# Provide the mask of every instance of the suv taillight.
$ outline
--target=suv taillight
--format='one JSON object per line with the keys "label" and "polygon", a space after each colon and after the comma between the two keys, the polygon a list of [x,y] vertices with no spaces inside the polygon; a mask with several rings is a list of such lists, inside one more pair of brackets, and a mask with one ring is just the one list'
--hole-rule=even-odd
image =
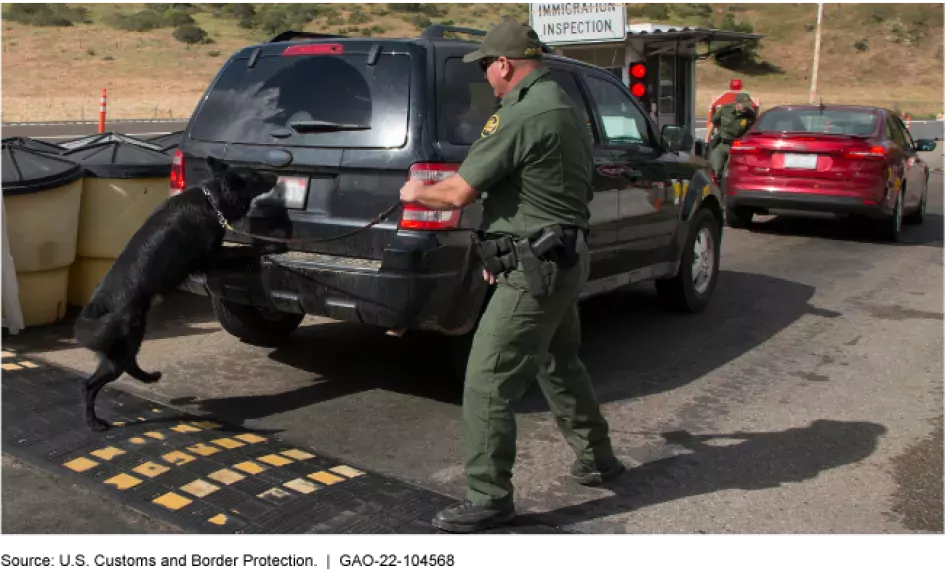
{"label": "suv taillight", "polygon": [[[459,224],[462,210],[435,210],[416,203],[406,203],[400,223],[400,228],[410,230],[444,230],[455,229]],[[416,163],[411,166],[409,172],[410,179],[418,179],[429,185],[443,180],[455,174],[460,164],[434,163]]]}
{"label": "suv taillight", "polygon": [[184,166],[184,157],[181,150],[177,149],[174,154],[170,170],[169,196],[177,195],[186,187],[185,183]]}

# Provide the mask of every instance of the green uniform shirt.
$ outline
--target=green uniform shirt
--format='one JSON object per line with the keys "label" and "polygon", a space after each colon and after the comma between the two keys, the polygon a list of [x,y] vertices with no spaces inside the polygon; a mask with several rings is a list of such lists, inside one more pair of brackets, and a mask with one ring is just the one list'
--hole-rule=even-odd
{"label": "green uniform shirt", "polygon": [[738,113],[735,108],[735,104],[727,104],[718,108],[712,117],[712,122],[718,129],[720,137],[724,140],[733,140],[741,137],[748,131],[755,120],[755,111],[750,107],[746,107],[742,113]]}
{"label": "green uniform shirt", "polygon": [[587,228],[589,218],[588,204],[592,198],[593,155],[592,144],[585,122],[573,102],[552,78],[548,69],[541,67],[530,73],[502,100],[499,110],[489,120],[482,131],[481,137],[470,149],[466,159],[458,171],[459,175],[477,191],[487,193],[483,199],[483,226],[487,232],[525,237],[553,224],[572,225]]}

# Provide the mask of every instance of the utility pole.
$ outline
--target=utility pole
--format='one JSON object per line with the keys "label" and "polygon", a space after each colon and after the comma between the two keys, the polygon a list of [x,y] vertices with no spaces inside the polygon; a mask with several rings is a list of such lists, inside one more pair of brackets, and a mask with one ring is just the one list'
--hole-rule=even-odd
{"label": "utility pole", "polygon": [[815,46],[814,52],[813,69],[811,79],[810,94],[809,101],[812,105],[815,101],[815,97],[817,92],[817,86],[820,48],[821,42],[821,31],[823,11],[823,3],[818,3],[818,11]]}

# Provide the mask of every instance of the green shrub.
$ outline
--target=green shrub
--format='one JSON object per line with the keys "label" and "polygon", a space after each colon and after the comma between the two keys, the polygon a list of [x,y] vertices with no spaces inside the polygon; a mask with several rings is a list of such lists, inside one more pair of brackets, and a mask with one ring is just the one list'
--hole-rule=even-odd
{"label": "green shrub", "polygon": [[195,25],[185,25],[175,29],[173,33],[174,38],[179,41],[191,46],[195,44],[206,44],[209,39],[209,36],[205,30]]}
{"label": "green shrub", "polygon": [[169,9],[162,14],[162,17],[167,26],[172,27],[179,27],[190,24],[195,24],[195,21],[189,12],[179,9]]}
{"label": "green shrub", "polygon": [[117,29],[135,32],[144,32],[165,27],[165,23],[161,15],[155,12],[148,10],[144,10],[129,15],[117,13],[105,18],[105,23],[110,26]]}
{"label": "green shrub", "polygon": [[209,57],[219,57],[221,53],[220,51],[216,50],[212,50],[207,53]]}
{"label": "green shrub", "polygon": [[50,4],[38,3],[36,4],[11,4],[1,13],[4,19],[28,25],[46,27],[46,26],[63,27],[71,26],[75,23],[91,23],[88,10],[81,7],[73,7],[62,4]]}
{"label": "green shrub", "polygon": [[371,17],[367,14],[359,10],[355,10],[349,14],[348,23],[353,24],[361,24],[366,23],[371,21]]}
{"label": "green shrub", "polygon": [[862,39],[854,43],[854,47],[859,53],[866,52],[869,48],[868,39]]}

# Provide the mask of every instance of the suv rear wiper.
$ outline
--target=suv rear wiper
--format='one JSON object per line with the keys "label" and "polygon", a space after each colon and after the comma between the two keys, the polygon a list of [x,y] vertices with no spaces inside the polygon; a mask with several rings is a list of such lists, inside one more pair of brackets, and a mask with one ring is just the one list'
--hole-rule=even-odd
{"label": "suv rear wiper", "polygon": [[300,121],[290,122],[289,126],[293,129],[301,133],[316,132],[355,131],[368,130],[372,129],[370,125],[365,125],[338,123],[316,120]]}

